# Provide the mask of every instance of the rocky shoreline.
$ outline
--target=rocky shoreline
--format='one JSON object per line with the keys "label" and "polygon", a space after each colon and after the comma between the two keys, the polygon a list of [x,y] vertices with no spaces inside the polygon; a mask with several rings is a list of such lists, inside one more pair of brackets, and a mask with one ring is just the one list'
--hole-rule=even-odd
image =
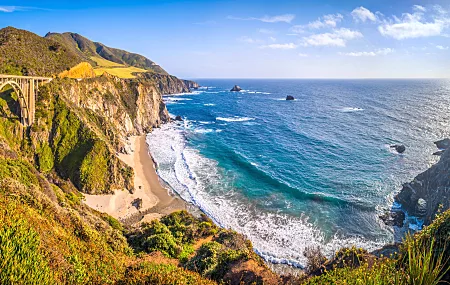
{"label": "rocky shoreline", "polygon": [[415,217],[425,225],[429,225],[433,221],[437,214],[450,208],[450,180],[447,178],[450,170],[450,139],[446,138],[445,139],[434,142],[438,149],[433,155],[441,155],[440,160],[435,164],[425,171],[419,174],[410,182],[404,183],[401,190],[394,198],[395,204],[389,213],[386,213],[379,217],[388,225],[400,228],[404,227],[406,216]]}

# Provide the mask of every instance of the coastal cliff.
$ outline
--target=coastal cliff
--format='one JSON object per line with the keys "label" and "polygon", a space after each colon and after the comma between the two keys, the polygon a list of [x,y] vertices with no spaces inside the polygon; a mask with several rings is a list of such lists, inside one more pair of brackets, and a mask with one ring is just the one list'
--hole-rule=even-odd
{"label": "coastal cliff", "polygon": [[404,184],[400,192],[396,195],[395,200],[401,204],[403,209],[405,209],[409,214],[423,219],[425,225],[429,225],[434,219],[436,215],[439,211],[444,211],[450,208],[450,181],[449,177],[450,169],[450,149],[447,149],[442,153],[439,161],[428,169],[415,177],[413,181]]}
{"label": "coastal cliff", "polygon": [[[430,252],[445,252],[444,259],[448,260],[449,255],[446,243],[449,235],[450,211],[445,213],[401,249],[399,258],[377,258],[360,249],[342,249],[329,260],[313,249],[305,253],[308,259],[306,273],[300,278],[275,274],[253,250],[251,242],[244,236],[231,230],[218,228],[205,214],[194,216],[184,211],[176,212],[136,227],[127,227],[115,218],[90,208],[83,202],[84,194],[105,194],[120,190],[133,191],[133,170],[118,158],[117,152],[127,152],[127,136],[144,134],[170,119],[161,95],[185,92],[192,88],[198,88],[198,84],[155,72],[139,73],[132,79],[119,78],[106,73],[99,77],[81,79],[57,78],[58,73],[83,62],[85,56],[52,39],[45,39],[25,31],[10,28],[0,30],[0,72],[8,74],[54,76],[52,82],[40,87],[36,102],[36,119],[31,126],[22,126],[17,94],[10,88],[0,89],[0,259],[2,263],[0,273],[0,284],[162,284],[212,284],[312,284],[369,284],[375,280],[380,284],[392,284],[391,280],[400,280],[398,284],[406,284],[411,272],[404,257],[413,249],[420,255],[431,246],[426,241],[434,239]],[[443,178],[439,185],[444,185],[444,173],[448,173],[448,150],[441,159],[445,164],[420,181]],[[14,47],[13,43],[22,41],[27,44]],[[423,198],[427,201],[439,200],[437,195],[435,199]]]}
{"label": "coastal cliff", "polygon": [[185,80],[181,80],[174,76],[170,75],[159,74],[153,73],[140,73],[137,78],[141,78],[153,81],[159,89],[160,93],[165,95],[170,94],[185,93],[190,92],[191,89],[195,89],[199,87],[198,83],[193,81]]}

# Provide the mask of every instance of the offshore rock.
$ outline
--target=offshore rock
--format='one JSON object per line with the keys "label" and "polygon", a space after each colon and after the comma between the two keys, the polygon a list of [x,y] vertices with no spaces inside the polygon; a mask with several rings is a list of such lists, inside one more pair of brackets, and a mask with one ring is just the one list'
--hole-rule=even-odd
{"label": "offshore rock", "polygon": [[234,92],[238,92],[242,90],[238,85],[236,85],[229,91]]}
{"label": "offshore rock", "polygon": [[177,115],[175,119],[177,121],[183,121],[182,117],[179,115]]}
{"label": "offshore rock", "polygon": [[293,96],[289,95],[286,97],[286,100],[290,101],[291,100],[295,100],[295,98]]}
{"label": "offshore rock", "polygon": [[406,150],[406,147],[403,145],[391,145],[390,147],[395,149],[396,151],[397,152],[401,154],[402,153]]}

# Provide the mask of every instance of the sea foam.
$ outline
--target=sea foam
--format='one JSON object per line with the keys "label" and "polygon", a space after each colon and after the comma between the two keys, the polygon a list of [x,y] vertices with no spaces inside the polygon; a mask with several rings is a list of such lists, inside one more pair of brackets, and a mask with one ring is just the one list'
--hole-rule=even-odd
{"label": "sea foam", "polygon": [[217,117],[216,120],[230,122],[243,122],[248,121],[255,120],[254,118],[244,117],[238,117],[234,116],[236,117]]}
{"label": "sea foam", "polygon": [[202,156],[199,151],[189,146],[185,137],[188,132],[195,131],[195,129],[186,129],[171,123],[156,129],[146,137],[151,154],[157,163],[157,174],[166,182],[185,200],[197,206],[212,219],[215,223],[224,228],[230,228],[247,236],[253,243],[255,252],[270,262],[287,264],[298,267],[302,267],[307,263],[302,251],[309,246],[320,246],[326,255],[330,256],[341,247],[354,245],[371,250],[383,245],[386,241],[368,241],[360,237],[345,237],[337,234],[330,239],[326,239],[321,231],[308,221],[308,217],[303,215],[297,216],[290,216],[281,213],[262,210],[258,206],[247,199],[233,187],[233,177],[229,174],[225,175],[223,171],[214,160]]}

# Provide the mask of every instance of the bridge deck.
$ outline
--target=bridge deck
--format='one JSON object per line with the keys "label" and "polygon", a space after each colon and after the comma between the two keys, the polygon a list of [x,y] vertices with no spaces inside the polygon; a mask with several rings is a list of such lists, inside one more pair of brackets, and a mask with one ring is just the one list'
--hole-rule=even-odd
{"label": "bridge deck", "polygon": [[54,79],[50,77],[46,77],[28,76],[24,76],[10,75],[6,75],[0,74],[0,78],[4,78],[13,79],[11,78],[18,79],[26,79],[43,80],[51,80]]}

